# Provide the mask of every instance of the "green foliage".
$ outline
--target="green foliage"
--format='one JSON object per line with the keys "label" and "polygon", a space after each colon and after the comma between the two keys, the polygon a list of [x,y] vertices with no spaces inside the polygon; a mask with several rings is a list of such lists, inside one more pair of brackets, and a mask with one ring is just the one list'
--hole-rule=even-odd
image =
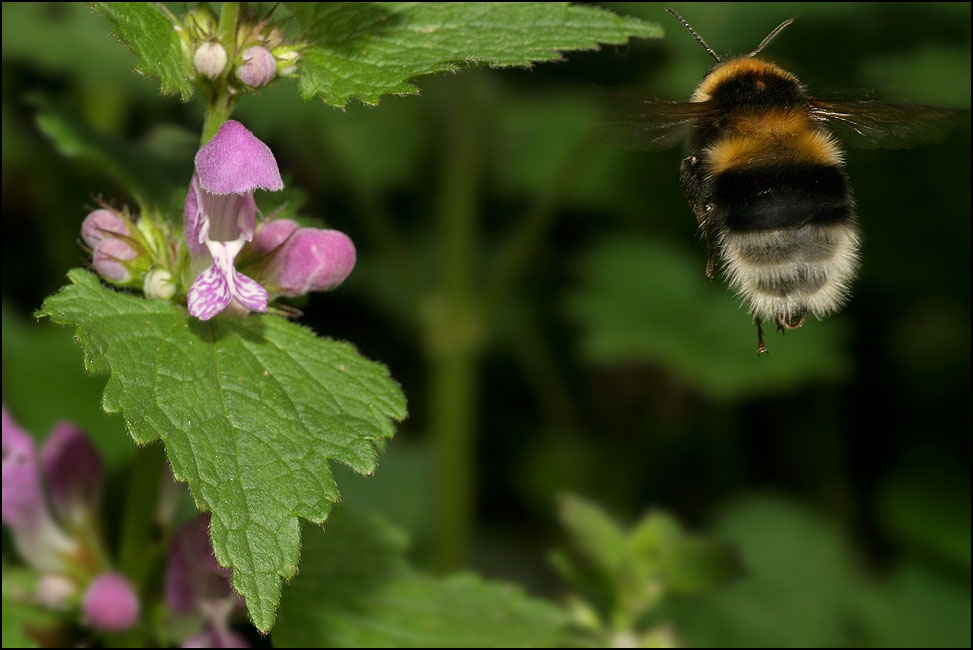
{"label": "green foliage", "polygon": [[[68,158],[79,158],[103,171],[117,182],[136,199],[142,208],[169,206],[172,202],[174,189],[184,196],[186,180],[176,181],[185,176],[196,145],[195,138],[187,139],[187,132],[176,128],[156,129],[150,138],[133,146],[107,135],[98,133],[78,119],[38,100],[39,108],[35,118],[39,130],[48,137],[62,155]],[[182,160],[174,160],[177,154],[183,154]]]}
{"label": "green foliage", "polygon": [[103,401],[104,410],[123,414],[129,432],[138,445],[163,440],[175,477],[188,482],[199,507],[213,513],[211,533],[219,562],[234,569],[234,585],[245,597],[254,623],[263,631],[271,628],[282,581],[296,573],[299,550],[299,517],[323,523],[339,495],[328,463],[336,460],[365,475],[374,471],[377,443],[394,435],[393,421],[405,418],[405,399],[383,366],[364,359],[348,344],[315,337],[311,332],[277,317],[219,318],[205,324],[188,317],[184,309],[168,303],[150,301],[106,289],[93,274],[75,269],[69,274],[72,284],[47,300],[38,314],[77,328],[89,373],[111,373]]}
{"label": "green foliage", "polygon": [[596,49],[599,43],[625,43],[630,37],[657,38],[663,34],[657,25],[619,16],[602,9],[558,3],[429,3],[293,3],[289,5],[301,26],[302,38],[314,44],[301,52],[300,94],[306,101],[316,95],[329,105],[341,107],[354,98],[368,104],[377,104],[382,94],[412,94],[419,91],[409,80],[421,75],[458,70],[464,65],[527,66],[534,62],[560,59],[560,50]]}
{"label": "green foliage", "polygon": [[162,94],[178,94],[183,101],[190,99],[195,91],[192,81],[194,74],[189,59],[184,55],[178,35],[170,19],[155,3],[137,2],[92,2],[92,8],[110,19],[115,29],[114,33],[139,59],[136,69],[139,73],[160,80]]}
{"label": "green foliage", "polygon": [[784,391],[811,381],[835,381],[847,375],[848,363],[842,353],[840,324],[810,320],[804,327],[783,337],[767,332],[768,356],[756,358],[756,334],[751,318],[739,306],[739,300],[720,282],[708,282],[704,275],[705,253],[701,248],[696,260],[675,248],[649,239],[609,239],[594,246],[581,263],[584,286],[570,297],[570,312],[584,325],[583,352],[596,363],[616,363],[638,360],[660,364],[703,393],[715,399],[728,400],[763,392]]}
{"label": "green foliage", "polygon": [[400,532],[375,518],[353,517],[344,511],[335,514],[325,529],[306,527],[302,571],[286,589],[273,639],[277,647],[550,647],[564,643],[566,616],[552,605],[529,597],[513,586],[487,582],[469,573],[437,578],[420,574],[409,567],[405,559],[406,539]]}
{"label": "green foliage", "polygon": [[33,601],[37,578],[32,572],[10,567],[4,562],[2,569],[2,647],[7,648],[33,648],[40,647],[35,639],[27,634],[28,628],[49,626],[56,620],[53,615],[37,606]]}
{"label": "green foliage", "polygon": [[659,607],[666,595],[698,595],[707,593],[735,579],[741,572],[736,554],[725,544],[687,534],[675,519],[661,512],[649,512],[629,530],[624,530],[602,510],[593,504],[574,496],[563,496],[560,502],[560,517],[569,534],[575,550],[573,555],[558,553],[553,556],[556,567],[578,590],[585,602],[576,604],[581,619],[598,634],[603,643],[615,643],[624,638],[636,639],[643,646],[659,642],[671,634],[658,615]]}

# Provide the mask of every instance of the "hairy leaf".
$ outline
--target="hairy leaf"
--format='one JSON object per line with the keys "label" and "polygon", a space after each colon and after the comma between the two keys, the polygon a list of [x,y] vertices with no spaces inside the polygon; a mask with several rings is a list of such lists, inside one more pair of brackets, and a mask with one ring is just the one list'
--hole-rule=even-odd
{"label": "hairy leaf", "polygon": [[141,2],[93,2],[91,7],[111,20],[115,28],[114,34],[139,58],[136,71],[145,76],[160,79],[162,94],[179,94],[182,100],[186,101],[192,96],[194,88],[192,81],[194,73],[182,50],[179,38],[170,20],[155,3]]}
{"label": "hairy leaf", "polygon": [[212,512],[211,532],[217,559],[234,570],[234,586],[244,596],[256,627],[267,631],[273,623],[282,581],[296,573],[300,546],[299,517],[323,523],[339,495],[329,464],[336,460],[365,475],[375,470],[377,444],[394,434],[394,420],[405,418],[405,398],[383,366],[365,359],[348,343],[315,337],[311,331],[274,316],[220,317],[206,323],[190,318],[184,308],[169,303],[146,300],[106,288],[89,272],[74,269],[68,274],[72,284],[47,300],[37,315],[76,327],[89,373],[111,373],[102,402],[106,411],[122,413],[130,435],[140,445],[159,439],[164,443],[176,479],[188,482],[199,508]]}
{"label": "hairy leaf", "polygon": [[421,75],[458,70],[463,65],[483,64],[497,67],[528,66],[533,62],[559,60],[561,51],[597,48],[599,43],[623,44],[631,37],[653,38],[662,36],[662,29],[654,24],[616,15],[607,10],[560,3],[293,3],[289,5],[299,24],[304,39],[312,44],[301,55],[299,91],[306,101],[316,95],[329,105],[341,107],[353,98],[368,104],[377,104],[382,94],[413,94],[419,91],[409,80]]}

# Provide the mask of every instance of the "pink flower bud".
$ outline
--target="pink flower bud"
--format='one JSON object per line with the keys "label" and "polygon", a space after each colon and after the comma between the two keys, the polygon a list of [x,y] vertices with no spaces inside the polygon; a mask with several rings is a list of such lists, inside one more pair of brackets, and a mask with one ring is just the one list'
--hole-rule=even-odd
{"label": "pink flower bud", "polygon": [[63,422],[56,425],[52,433],[41,449],[41,463],[49,488],[52,503],[56,512],[64,523],[81,524],[93,512],[100,494],[103,475],[101,457],[85,433],[69,422]]}
{"label": "pink flower bud", "polygon": [[135,258],[137,253],[128,243],[120,239],[108,238],[98,243],[94,251],[93,260],[93,265],[97,273],[107,280],[120,283],[128,282],[133,276],[124,263]]}
{"label": "pink flower bud", "polygon": [[140,608],[138,598],[131,584],[121,573],[106,573],[100,575],[90,584],[83,597],[83,610],[88,621],[94,627],[113,632],[121,632],[132,626],[138,618]]}
{"label": "pink flower bud", "polygon": [[302,228],[294,233],[277,253],[268,270],[268,284],[282,294],[294,297],[313,291],[325,291],[337,287],[349,275],[355,264],[356,252],[354,245],[348,236],[339,231]]}
{"label": "pink flower bud", "polygon": [[299,227],[298,223],[289,219],[279,219],[263,224],[256,232],[254,238],[250,245],[250,253],[257,256],[265,255],[271,252],[286,241]]}
{"label": "pink flower bud", "polygon": [[276,76],[276,59],[268,50],[260,46],[252,46],[244,51],[242,56],[243,64],[238,67],[236,73],[240,81],[251,87],[262,87],[269,83]]}
{"label": "pink flower bud", "polygon": [[81,226],[81,237],[93,250],[104,239],[115,235],[126,236],[130,234],[126,220],[114,211],[106,209],[98,209],[88,214]]}
{"label": "pink flower bud", "polygon": [[214,79],[220,75],[225,68],[227,61],[227,53],[223,46],[217,41],[207,41],[198,47],[193,57],[193,63],[195,68],[200,75],[210,79]]}

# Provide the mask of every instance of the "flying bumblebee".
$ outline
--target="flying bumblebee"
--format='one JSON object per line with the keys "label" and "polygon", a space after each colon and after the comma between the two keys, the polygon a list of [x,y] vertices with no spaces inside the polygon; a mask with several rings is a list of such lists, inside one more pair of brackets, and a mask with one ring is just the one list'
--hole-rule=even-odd
{"label": "flying bumblebee", "polygon": [[708,248],[707,278],[719,267],[732,287],[745,301],[757,327],[758,354],[766,353],[761,322],[768,319],[781,331],[802,327],[809,313],[820,319],[837,312],[847,301],[859,263],[860,237],[853,198],[844,166],[844,154],[832,129],[849,145],[867,147],[905,147],[940,136],[966,111],[870,100],[828,101],[813,98],[794,74],[756,56],[793,22],[790,18],[776,27],[750,54],[724,61],[682,17],[667,7],[716,61],[686,103],[640,101],[627,107],[624,128],[627,145],[654,150],[685,143],[686,153],[681,163],[680,180]]}

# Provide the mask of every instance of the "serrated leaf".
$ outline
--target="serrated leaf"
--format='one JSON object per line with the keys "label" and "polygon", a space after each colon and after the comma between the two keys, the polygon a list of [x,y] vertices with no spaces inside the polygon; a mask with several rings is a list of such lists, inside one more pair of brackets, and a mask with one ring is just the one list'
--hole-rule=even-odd
{"label": "serrated leaf", "polygon": [[286,589],[273,639],[275,647],[551,647],[564,641],[565,614],[550,604],[529,597],[515,587],[486,581],[468,573],[438,579],[412,571],[404,559],[405,539],[400,532],[374,518],[354,517],[344,510],[333,517],[324,531],[308,526],[305,534],[304,559],[300,575]]}
{"label": "serrated leaf", "polygon": [[765,339],[771,354],[757,358],[755,327],[739,300],[722,281],[709,282],[704,276],[705,250],[694,257],[677,248],[654,239],[610,239],[593,246],[580,264],[585,285],[569,297],[569,311],[583,324],[582,349],[587,358],[598,363],[629,363],[635,360],[658,364],[713,399],[727,400],[787,390],[812,381],[834,381],[846,376],[850,364],[842,346],[841,315],[822,322],[810,319],[805,326],[780,337],[767,330]]}
{"label": "serrated leaf", "polygon": [[365,475],[375,470],[376,444],[394,434],[394,421],[405,418],[405,398],[385,367],[361,357],[350,344],[317,337],[307,329],[274,316],[220,317],[206,323],[190,318],[183,307],[109,290],[91,273],[75,269],[68,274],[72,284],[46,300],[38,315],[75,327],[89,373],[111,373],[103,399],[104,410],[123,414],[129,435],[140,445],[163,440],[175,477],[188,483],[199,508],[212,512],[211,535],[218,560],[234,569],[234,585],[245,598],[254,624],[263,631],[272,626],[283,580],[296,573],[300,544],[299,517],[323,523],[339,495],[329,464],[336,460]]}
{"label": "serrated leaf", "polygon": [[162,94],[179,94],[182,101],[187,101],[192,97],[194,89],[192,81],[194,73],[187,58],[183,53],[179,38],[170,20],[155,3],[141,2],[92,2],[92,8],[110,19],[115,29],[114,33],[139,59],[135,70],[145,76],[160,80]]}
{"label": "serrated leaf", "polygon": [[663,34],[659,25],[613,14],[609,10],[559,3],[293,3],[289,5],[300,26],[303,38],[313,44],[301,53],[299,91],[305,101],[318,94],[326,104],[342,107],[352,98],[375,105],[382,94],[412,94],[419,91],[409,80],[421,75],[458,70],[462,65],[481,64],[499,67],[528,66],[534,62],[560,59],[562,51],[597,48],[599,43],[622,44],[632,37],[657,38]]}

